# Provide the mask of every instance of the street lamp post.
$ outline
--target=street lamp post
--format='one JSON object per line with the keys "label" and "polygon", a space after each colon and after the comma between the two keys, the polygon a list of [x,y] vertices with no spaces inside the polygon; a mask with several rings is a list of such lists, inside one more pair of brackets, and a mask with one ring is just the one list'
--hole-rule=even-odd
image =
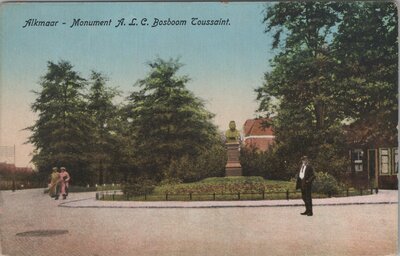
{"label": "street lamp post", "polygon": [[15,192],[16,188],[15,178],[16,166],[16,148],[14,143],[14,164],[13,173],[12,177],[13,175],[12,186],[12,192]]}

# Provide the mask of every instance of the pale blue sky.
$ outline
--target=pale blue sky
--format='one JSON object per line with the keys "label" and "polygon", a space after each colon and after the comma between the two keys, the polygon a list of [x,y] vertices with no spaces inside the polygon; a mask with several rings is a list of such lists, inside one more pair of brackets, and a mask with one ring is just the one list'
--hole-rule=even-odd
{"label": "pale blue sky", "polygon": [[[17,166],[27,166],[30,160],[29,154],[34,148],[30,145],[22,145],[30,133],[20,130],[35,123],[35,116],[30,110],[30,105],[34,100],[34,95],[30,90],[39,90],[38,80],[45,73],[47,61],[57,62],[62,59],[70,61],[83,76],[87,77],[92,69],[103,72],[110,78],[109,85],[117,87],[127,95],[133,89],[132,85],[139,79],[143,78],[149,70],[146,63],[158,57],[167,59],[179,57],[184,66],[180,71],[180,75],[187,75],[192,79],[188,84],[188,88],[205,101],[207,109],[216,114],[214,121],[222,130],[227,129],[230,120],[235,120],[240,129],[246,119],[255,117],[257,105],[254,89],[262,85],[264,72],[269,69],[268,61],[273,55],[270,35],[263,33],[264,27],[262,21],[265,2],[213,3],[10,3],[1,5],[0,23],[1,43],[0,48],[0,87],[1,92],[0,111],[0,145],[17,145]],[[121,18],[125,18],[128,24],[133,17],[140,19],[147,18],[150,22],[155,18],[188,19],[188,25],[183,27],[137,27],[127,26],[115,28],[116,21]],[[192,17],[207,19],[229,18],[231,26],[193,26],[189,24]],[[84,20],[112,20],[111,27],[69,27],[75,17]],[[48,20],[59,20],[59,25],[55,27],[23,27],[27,19]]]}

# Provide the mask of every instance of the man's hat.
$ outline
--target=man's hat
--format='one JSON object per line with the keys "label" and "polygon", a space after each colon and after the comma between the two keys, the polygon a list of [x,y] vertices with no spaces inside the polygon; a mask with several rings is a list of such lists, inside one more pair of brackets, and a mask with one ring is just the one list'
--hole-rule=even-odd
{"label": "man's hat", "polygon": [[53,171],[57,171],[59,169],[57,167],[53,167],[52,169]]}

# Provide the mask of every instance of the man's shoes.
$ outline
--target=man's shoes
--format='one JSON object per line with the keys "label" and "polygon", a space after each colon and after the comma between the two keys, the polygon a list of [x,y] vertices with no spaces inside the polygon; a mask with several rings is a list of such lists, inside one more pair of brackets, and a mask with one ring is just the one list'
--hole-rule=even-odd
{"label": "man's shoes", "polygon": [[311,213],[307,213],[307,216],[313,216],[313,215],[312,211]]}
{"label": "man's shoes", "polygon": [[56,195],[55,200],[58,200],[60,198],[57,196]]}
{"label": "man's shoes", "polygon": [[300,213],[302,215],[308,215],[308,214],[307,210],[306,212]]}

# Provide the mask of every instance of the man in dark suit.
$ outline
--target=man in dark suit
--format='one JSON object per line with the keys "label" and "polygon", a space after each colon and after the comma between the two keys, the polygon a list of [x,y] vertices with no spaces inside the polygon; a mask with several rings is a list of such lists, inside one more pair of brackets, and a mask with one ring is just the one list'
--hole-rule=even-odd
{"label": "man in dark suit", "polygon": [[314,172],[312,167],[309,163],[307,156],[303,156],[301,159],[302,161],[302,165],[299,172],[297,179],[296,185],[296,189],[301,189],[302,197],[303,200],[305,204],[306,210],[306,211],[300,214],[304,215],[311,216],[313,215],[312,204],[312,183],[315,178]]}

